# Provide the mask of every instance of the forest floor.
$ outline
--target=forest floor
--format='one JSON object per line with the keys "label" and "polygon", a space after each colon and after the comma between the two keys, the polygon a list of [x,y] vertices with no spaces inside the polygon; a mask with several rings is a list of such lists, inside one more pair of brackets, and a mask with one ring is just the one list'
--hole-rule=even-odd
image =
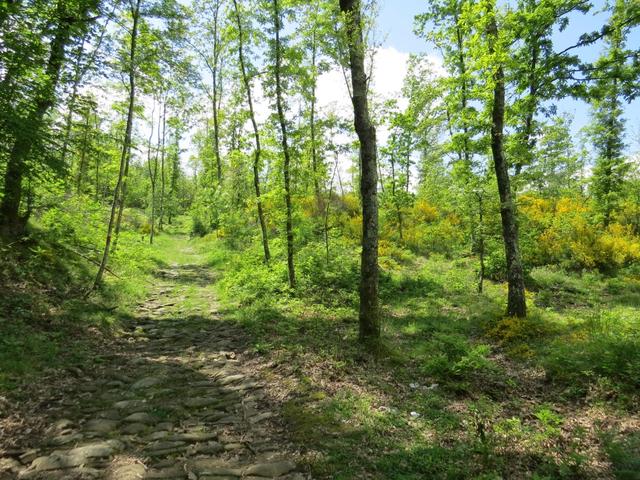
{"label": "forest floor", "polygon": [[[262,264],[259,243],[235,247],[223,238],[188,239],[184,226],[158,236],[153,246],[138,235],[123,236],[113,271],[100,294],[85,299],[80,285],[89,286],[95,267],[42,234],[14,250],[0,249],[6,260],[0,271],[0,480],[20,478],[176,479],[199,480],[254,478],[394,479],[399,480],[444,479],[640,479],[640,275],[632,271],[608,275],[592,272],[571,273],[547,266],[530,272],[528,289],[530,316],[523,320],[504,318],[505,284],[487,281],[483,293],[477,293],[474,258],[423,257],[393,250],[381,256],[381,298],[383,306],[383,342],[375,353],[357,343],[358,246],[332,244],[331,258],[325,259],[323,246],[310,245],[298,253],[298,291],[287,290],[284,263]],[[284,243],[273,242],[274,258],[284,258]]]}
{"label": "forest floor", "polygon": [[260,376],[264,361],[247,350],[246,332],[218,316],[213,288],[215,277],[183,236],[174,236],[171,241],[173,262],[158,266],[149,295],[122,324],[118,335],[93,346],[94,350],[84,361],[74,366],[55,370],[33,382],[16,387],[8,400],[0,403],[0,479],[107,479],[120,480],[149,479],[186,479],[263,478],[301,479],[307,477],[297,471],[297,455],[283,437],[278,416],[278,407]]}

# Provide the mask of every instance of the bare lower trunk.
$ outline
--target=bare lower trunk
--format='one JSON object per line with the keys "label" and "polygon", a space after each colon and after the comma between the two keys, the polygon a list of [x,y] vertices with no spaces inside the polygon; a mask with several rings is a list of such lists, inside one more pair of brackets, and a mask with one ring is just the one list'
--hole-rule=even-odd
{"label": "bare lower trunk", "polygon": [[354,111],[354,126],[360,142],[360,161],[361,165],[360,186],[363,209],[363,228],[361,266],[359,324],[359,337],[362,342],[376,342],[380,336],[380,311],[378,293],[378,224],[377,185],[377,159],[376,132],[370,118],[367,95],[367,77],[364,64],[365,50],[362,29],[361,7],[360,0],[340,0],[341,11],[345,14],[346,30],[348,40],[352,87],[352,100]]}

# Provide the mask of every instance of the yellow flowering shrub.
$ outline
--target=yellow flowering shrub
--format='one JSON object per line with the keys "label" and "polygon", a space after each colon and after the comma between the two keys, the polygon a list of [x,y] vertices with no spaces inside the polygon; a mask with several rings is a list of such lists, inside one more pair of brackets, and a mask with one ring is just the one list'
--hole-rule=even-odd
{"label": "yellow flowering shrub", "polygon": [[590,203],[581,198],[563,197],[556,200],[538,198],[531,194],[520,196],[519,203],[523,249],[525,260],[529,265],[558,264],[571,268],[614,268],[640,260],[640,238],[633,236],[633,226],[615,222],[605,228],[594,220],[597,217]]}

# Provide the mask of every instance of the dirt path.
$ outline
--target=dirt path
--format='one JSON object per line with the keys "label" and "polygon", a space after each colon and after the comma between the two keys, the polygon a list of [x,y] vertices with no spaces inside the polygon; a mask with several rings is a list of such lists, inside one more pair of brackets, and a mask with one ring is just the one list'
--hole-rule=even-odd
{"label": "dirt path", "polygon": [[209,270],[198,264],[177,264],[160,271],[151,297],[139,307],[126,332],[107,352],[97,352],[103,361],[71,378],[61,380],[61,390],[41,400],[39,414],[46,419],[38,439],[32,436],[17,448],[0,452],[0,479],[109,479],[116,480],[157,479],[220,480],[280,478],[301,480],[308,477],[297,470],[295,455],[285,442],[278,425],[277,408],[271,404],[257,375],[260,359],[245,352],[246,342],[241,330],[218,317],[209,287],[213,279]]}

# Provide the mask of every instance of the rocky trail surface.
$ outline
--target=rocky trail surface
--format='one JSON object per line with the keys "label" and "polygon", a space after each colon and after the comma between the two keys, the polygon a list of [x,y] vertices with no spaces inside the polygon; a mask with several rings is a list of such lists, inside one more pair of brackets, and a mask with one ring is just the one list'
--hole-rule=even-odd
{"label": "rocky trail surface", "polygon": [[123,335],[104,352],[97,352],[102,360],[61,380],[57,391],[46,390],[47,396],[38,399],[36,415],[42,417],[41,428],[8,446],[0,444],[0,479],[99,479],[122,480],[153,479],[224,480],[276,478],[286,480],[302,480],[309,477],[297,468],[295,450],[288,445],[279,422],[276,405],[270,400],[266,386],[259,376],[261,359],[247,351],[246,335],[237,327],[218,317],[209,286],[213,280],[210,271],[198,264],[175,264],[160,271],[151,296],[138,309]]}

